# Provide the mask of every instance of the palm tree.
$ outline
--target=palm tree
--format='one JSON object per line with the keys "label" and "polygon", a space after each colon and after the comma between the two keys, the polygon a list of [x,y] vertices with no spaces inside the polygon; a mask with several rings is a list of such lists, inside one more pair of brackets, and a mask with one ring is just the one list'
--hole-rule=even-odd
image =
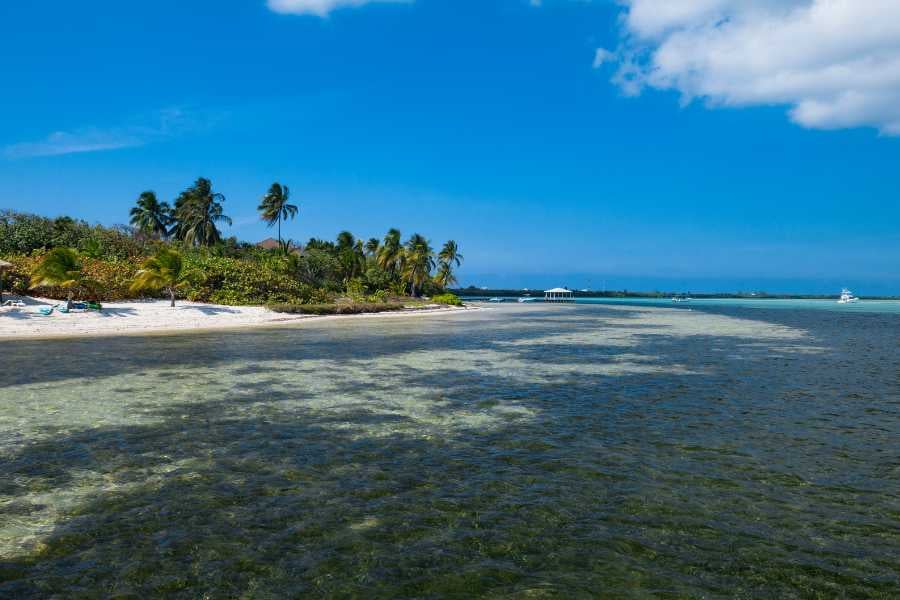
{"label": "palm tree", "polygon": [[445,263],[452,266],[455,262],[455,267],[459,267],[464,259],[464,256],[459,251],[457,243],[453,240],[449,240],[444,245],[438,256],[441,262]]}
{"label": "palm tree", "polygon": [[172,208],[165,202],[159,202],[154,191],[146,191],[140,194],[135,207],[130,210],[130,224],[143,234],[157,239],[166,237],[168,228],[172,221]]}
{"label": "palm tree", "polygon": [[59,247],[51,250],[33,270],[31,274],[31,289],[47,286],[61,287],[67,290],[67,305],[70,309],[74,291],[90,281],[84,276],[83,267],[76,250],[71,248]]}
{"label": "palm tree", "polygon": [[378,253],[377,260],[380,267],[393,275],[397,273],[403,252],[401,241],[401,234],[399,230],[391,228],[388,232]]}
{"label": "palm tree", "polygon": [[337,237],[336,240],[337,249],[340,250],[351,249],[354,247],[356,240],[355,236],[350,232],[345,230],[340,232]]}
{"label": "palm tree", "polygon": [[155,256],[144,262],[130,288],[132,292],[153,291],[163,289],[170,298],[171,307],[175,307],[176,290],[181,289],[200,279],[199,272],[186,270],[181,255],[176,251],[163,247],[158,250]]}
{"label": "palm tree", "polygon": [[212,191],[210,179],[198,178],[194,185],[182,192],[176,200],[174,212],[175,224],[171,232],[172,236],[190,245],[210,246],[221,242],[221,234],[215,224],[222,222],[231,225],[233,221],[223,213],[223,208],[221,203],[225,201],[224,195]]}
{"label": "palm tree", "polygon": [[434,252],[427,239],[418,234],[413,234],[407,242],[405,246],[403,265],[403,276],[410,287],[411,295],[414,297],[430,276],[431,272],[435,265]]}
{"label": "palm tree", "polygon": [[380,249],[380,241],[376,238],[370,238],[366,243],[365,248],[367,256],[375,258],[378,254]]}
{"label": "palm tree", "polygon": [[338,259],[341,263],[344,281],[347,281],[361,274],[365,267],[365,256],[363,243],[361,239],[356,239],[354,235],[348,231],[343,231],[338,234],[336,242],[336,250]]}
{"label": "palm tree", "polygon": [[281,243],[281,220],[294,219],[298,213],[300,207],[288,203],[290,192],[288,187],[276,182],[272,184],[258,208],[261,213],[262,219],[271,227],[277,224],[278,228],[278,239]]}
{"label": "palm tree", "polygon": [[437,273],[435,276],[435,283],[440,287],[445,289],[458,282],[449,263],[441,262],[438,267]]}
{"label": "palm tree", "polygon": [[438,256],[439,262],[439,268],[436,281],[441,287],[446,288],[457,281],[453,271],[454,266],[459,267],[464,259],[463,255],[459,251],[457,243],[453,240],[449,240],[444,245]]}

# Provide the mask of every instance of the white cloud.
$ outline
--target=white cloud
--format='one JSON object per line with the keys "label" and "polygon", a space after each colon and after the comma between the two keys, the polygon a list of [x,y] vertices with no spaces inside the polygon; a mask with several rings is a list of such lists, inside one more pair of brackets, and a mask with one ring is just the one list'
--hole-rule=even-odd
{"label": "white cloud", "polygon": [[191,113],[178,109],[166,109],[134,119],[130,124],[106,129],[91,127],[82,128],[70,131],[56,131],[39,140],[16,143],[3,148],[2,153],[6,158],[12,159],[55,156],[71,154],[104,151],[142,146],[147,144],[211,126],[220,117],[214,113]]}
{"label": "white cloud", "polygon": [[415,0],[268,0],[268,7],[275,12],[287,14],[307,14],[321,17],[325,17],[332,11],[340,8],[353,7],[357,7],[372,3],[408,3]]}
{"label": "white cloud", "polygon": [[[719,106],[786,105],[792,120],[805,127],[827,129],[872,126],[889,135],[900,135],[900,0],[622,0],[626,6],[623,18],[624,38],[617,54],[619,65],[613,79],[627,94],[635,94],[647,87],[680,92],[685,103],[698,98]],[[607,62],[607,54],[601,53],[595,63]]]}

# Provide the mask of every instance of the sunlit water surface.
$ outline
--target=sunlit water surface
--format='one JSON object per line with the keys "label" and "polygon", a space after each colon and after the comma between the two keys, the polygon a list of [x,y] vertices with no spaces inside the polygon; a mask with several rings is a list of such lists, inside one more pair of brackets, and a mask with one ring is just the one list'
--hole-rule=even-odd
{"label": "sunlit water surface", "polygon": [[592,597],[898,597],[900,586],[900,315],[794,309],[767,310],[725,306],[677,310],[646,307],[522,305],[442,317],[318,322],[294,328],[130,338],[5,343],[0,364],[0,597],[248,597]]}

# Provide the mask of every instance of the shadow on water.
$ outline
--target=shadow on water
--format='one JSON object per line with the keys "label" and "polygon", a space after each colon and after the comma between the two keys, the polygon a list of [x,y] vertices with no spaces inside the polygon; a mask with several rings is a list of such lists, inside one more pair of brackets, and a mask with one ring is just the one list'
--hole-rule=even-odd
{"label": "shadow on water", "polygon": [[[75,494],[44,531],[0,564],[0,597],[152,595],[275,598],[300,595],[355,597],[538,596],[587,597],[601,593],[623,596],[891,597],[900,587],[900,569],[894,560],[900,550],[897,455],[889,440],[897,433],[897,395],[876,416],[866,413],[877,393],[870,374],[853,375],[837,355],[769,357],[764,351],[733,360],[751,340],[705,336],[679,340],[639,334],[631,347],[580,344],[581,353],[555,346],[577,370],[559,372],[554,358],[527,340],[567,327],[550,321],[502,331],[464,323],[415,331],[366,333],[358,328],[110,340],[96,355],[82,342],[54,343],[105,378],[169,363],[199,382],[200,372],[229,373],[225,393],[201,401],[161,403],[143,396],[129,406],[151,422],[70,430],[56,427],[0,456],[0,520],[18,521],[48,510],[57,497]],[[486,425],[423,427],[416,414],[385,410],[385,394],[401,395],[427,389],[420,408],[440,420],[471,412],[502,417]],[[436,349],[497,354],[484,367],[418,363],[382,373],[373,360]],[[587,368],[625,353],[643,357],[658,370],[611,374]],[[301,384],[317,377],[330,379],[329,393],[344,400],[337,408],[313,407],[318,393]],[[304,360],[323,357],[348,367],[297,379]],[[67,370],[61,375],[32,374],[27,383],[44,385],[76,376]],[[509,406],[527,410],[531,418],[506,417]],[[33,343],[23,353],[34,360],[46,346]],[[672,370],[685,362],[701,369],[686,374]],[[861,397],[848,400],[845,392],[858,382]],[[543,377],[507,365],[530,364]],[[875,379],[890,385],[892,373],[881,371]]]}

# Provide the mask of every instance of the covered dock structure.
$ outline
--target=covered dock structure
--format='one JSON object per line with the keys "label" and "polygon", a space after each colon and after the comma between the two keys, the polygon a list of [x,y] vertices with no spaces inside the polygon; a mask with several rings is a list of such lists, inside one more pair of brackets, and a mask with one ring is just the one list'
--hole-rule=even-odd
{"label": "covered dock structure", "polygon": [[544,291],[544,301],[553,303],[560,302],[575,302],[574,292],[565,288],[555,288],[553,289]]}

